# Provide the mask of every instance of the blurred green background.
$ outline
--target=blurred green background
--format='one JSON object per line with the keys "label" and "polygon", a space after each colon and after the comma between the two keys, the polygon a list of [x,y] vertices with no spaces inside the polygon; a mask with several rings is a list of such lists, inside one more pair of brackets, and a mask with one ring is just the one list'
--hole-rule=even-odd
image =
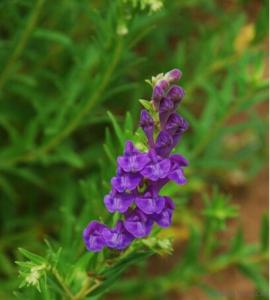
{"label": "blurred green background", "polygon": [[[213,230],[212,240],[223,240],[222,250],[228,248],[231,237],[240,246],[241,233],[236,234],[236,227],[240,224],[247,242],[266,244],[264,229],[259,232],[261,217],[267,209],[267,174],[265,170],[267,162],[268,83],[267,72],[268,1],[231,0],[227,1],[201,0],[140,0],[118,0],[114,1],[96,0],[0,0],[0,13],[0,204],[0,299],[62,299],[57,292],[48,296],[31,289],[19,290],[18,268],[13,261],[22,259],[18,246],[42,255],[46,252],[45,237],[57,247],[63,247],[63,260],[72,264],[86,253],[80,236],[83,228],[92,218],[108,218],[103,203],[103,197],[110,189],[109,180],[115,171],[115,157],[121,153],[126,138],[137,138],[133,134],[138,122],[140,106],[138,99],[151,99],[151,89],[143,80],[177,67],[183,71],[182,85],[187,92],[179,112],[190,122],[190,127],[177,151],[185,155],[191,163],[187,171],[188,183],[184,188],[171,184],[165,192],[174,197],[177,204],[173,227],[162,234],[174,238],[174,254],[168,258],[152,258],[131,271],[114,286],[108,299],[229,299],[232,291],[243,291],[231,299],[244,299],[242,295],[255,299],[264,299],[267,288],[265,268],[267,258],[262,245],[239,253],[237,257],[245,258],[253,254],[250,265],[244,266],[234,257],[233,263],[202,272],[192,264],[194,257],[183,254],[186,248],[200,260],[201,250],[188,242],[206,235],[202,215],[212,214],[222,222],[233,216],[225,205],[224,194],[231,194],[231,203],[238,205],[239,218],[230,224],[225,234]],[[213,187],[220,191],[213,198],[223,213],[221,219],[215,215],[217,209],[209,203],[202,214],[203,199],[208,194],[212,195]],[[234,274],[234,262],[251,283]],[[225,287],[225,294],[218,294],[208,287],[209,282],[217,291]],[[194,286],[199,287],[203,292],[194,291]],[[215,274],[215,283],[209,276]],[[187,258],[179,264],[181,257]],[[263,218],[264,228],[267,221]]]}

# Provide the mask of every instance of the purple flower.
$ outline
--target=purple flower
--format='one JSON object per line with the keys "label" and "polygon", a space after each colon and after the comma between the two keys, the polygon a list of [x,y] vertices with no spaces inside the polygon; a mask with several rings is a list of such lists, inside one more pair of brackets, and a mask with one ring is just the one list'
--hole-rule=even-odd
{"label": "purple flower", "polygon": [[170,71],[165,74],[165,78],[171,83],[171,82],[175,82],[179,80],[181,78],[182,74],[182,72],[178,69],[174,69]]}
{"label": "purple flower", "polygon": [[172,180],[178,184],[184,184],[186,183],[186,179],[184,175],[184,173],[182,167],[186,167],[188,164],[187,160],[183,157],[183,156],[175,154],[177,155],[171,155],[170,159],[171,161],[171,170],[169,175],[168,178]]}
{"label": "purple flower", "polygon": [[127,172],[135,173],[143,169],[144,167],[150,160],[147,154],[139,152],[140,151],[136,149],[131,141],[127,141],[126,143],[124,155],[117,158],[118,165],[122,168],[121,169]]}
{"label": "purple flower", "polygon": [[155,147],[156,153],[161,156],[164,157],[168,156],[168,155],[171,151],[172,150],[173,140],[170,134],[169,134],[165,131],[161,131],[158,136],[157,139]]}
{"label": "purple flower", "polygon": [[135,237],[137,238],[141,238],[147,236],[150,232],[152,228],[153,222],[150,218],[146,216],[143,212],[136,208],[136,209],[126,215],[126,218],[124,222],[124,226],[127,231]]}
{"label": "purple flower", "polygon": [[151,148],[154,146],[153,134],[154,132],[154,121],[152,117],[150,115],[146,110],[142,110],[141,112],[140,121],[140,125],[144,132],[148,140],[148,143]]}
{"label": "purple flower", "polygon": [[165,126],[165,130],[172,135],[173,135],[178,131],[182,129],[185,125],[185,121],[181,116],[176,113],[172,113],[168,119],[166,124]]}
{"label": "purple flower", "polygon": [[112,178],[111,183],[114,189],[121,193],[125,191],[131,191],[135,189],[140,183],[142,176],[139,174],[129,173],[121,172],[121,174],[117,175],[118,176]]}
{"label": "purple flower", "polygon": [[181,122],[175,132],[172,136],[173,140],[173,148],[178,144],[181,138],[183,133],[187,130],[189,126],[187,121],[182,118],[181,117]]}
{"label": "purple flower", "polygon": [[166,92],[169,87],[169,82],[167,80],[163,79],[162,79],[158,81],[154,88],[155,89],[157,87],[161,88],[163,91],[164,92]]}
{"label": "purple flower", "polygon": [[126,212],[129,207],[131,206],[135,197],[132,194],[120,193],[116,191],[113,191],[104,197],[104,202],[106,207],[108,211],[112,213],[118,211],[121,213],[122,213]]}
{"label": "purple flower", "polygon": [[174,103],[170,98],[166,97],[162,99],[160,103],[159,113],[160,125],[161,129],[165,127],[164,126],[166,123],[170,115],[174,110]]}
{"label": "purple flower", "polygon": [[184,96],[184,91],[182,87],[175,85],[173,86],[169,89],[169,90],[167,94],[167,97],[171,99],[175,104],[174,108],[176,108],[176,104],[177,104],[181,101]]}
{"label": "purple flower", "polygon": [[108,228],[104,228],[102,232],[102,235],[107,246],[111,248],[115,248],[116,249],[121,250],[125,248],[130,245],[134,238],[125,228],[123,225],[123,221],[118,221],[115,227],[115,228],[110,229]]}
{"label": "purple flower", "polygon": [[164,207],[165,204],[164,197],[158,196],[159,195],[154,195],[154,193],[147,192],[143,195],[139,196],[137,196],[135,202],[138,208],[146,214],[148,215],[151,214],[156,213],[160,213]]}
{"label": "purple flower", "polygon": [[159,110],[159,106],[160,102],[164,95],[164,89],[162,88],[162,84],[161,86],[157,85],[153,88],[152,99],[152,101],[154,106],[157,112]]}
{"label": "purple flower", "polygon": [[151,181],[156,181],[159,179],[161,179],[167,177],[169,173],[171,165],[171,163],[169,159],[164,159],[156,154],[154,151],[151,151],[149,155],[150,155],[151,161],[141,172],[142,175],[148,179],[153,180]]}
{"label": "purple flower", "polygon": [[153,214],[151,217],[158,225],[165,228],[171,225],[172,219],[173,209],[174,211],[175,206],[173,202],[169,197],[166,196],[162,198],[164,198],[165,204],[163,210],[158,214]]}
{"label": "purple flower", "polygon": [[106,245],[104,239],[102,235],[102,231],[106,228],[106,226],[96,221],[93,221],[88,224],[88,226],[84,229],[83,234],[83,238],[86,246],[89,251],[96,252],[101,251],[104,247]]}

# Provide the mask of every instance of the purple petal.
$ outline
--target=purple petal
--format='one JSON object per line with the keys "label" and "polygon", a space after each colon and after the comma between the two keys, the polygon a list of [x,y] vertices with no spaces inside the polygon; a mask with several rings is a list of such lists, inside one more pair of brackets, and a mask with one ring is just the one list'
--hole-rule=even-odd
{"label": "purple petal", "polygon": [[154,106],[157,111],[158,111],[160,102],[164,95],[164,90],[160,85],[159,87],[158,85],[154,87],[152,97],[152,101]]}
{"label": "purple petal", "polygon": [[93,221],[88,224],[88,226],[84,229],[83,233],[83,237],[86,247],[89,251],[95,252],[99,252],[100,251],[104,248],[105,244],[105,242],[102,236],[102,232],[105,227],[106,229],[106,226],[96,221]]}
{"label": "purple petal", "polygon": [[153,181],[157,181],[158,179],[167,177],[169,173],[171,165],[170,160],[168,159],[164,159],[158,162],[152,163],[146,166],[141,172],[142,175],[147,178]]}
{"label": "purple petal", "polygon": [[169,133],[173,135],[174,134],[180,129],[178,128],[183,128],[185,125],[184,120],[181,116],[176,113],[172,113],[169,117],[165,126],[165,130]]}
{"label": "purple petal", "polygon": [[171,159],[172,164],[176,164],[177,166],[184,167],[188,166],[189,163],[188,162],[182,155],[176,154],[174,154],[170,156],[170,161]]}
{"label": "purple petal", "polygon": [[163,128],[165,125],[169,117],[174,110],[174,103],[171,99],[166,97],[161,100],[159,110],[159,116],[161,128]]}
{"label": "purple petal", "polygon": [[171,152],[173,143],[173,140],[170,134],[169,134],[165,131],[161,131],[158,136],[157,139],[155,149],[157,154],[163,157],[165,157]]}
{"label": "purple petal", "polygon": [[139,207],[141,211],[142,211],[146,214],[160,213],[164,207],[165,203],[164,198],[160,196],[154,196],[150,193],[147,193],[143,196],[141,196],[137,197],[135,201],[137,206]]}
{"label": "purple petal", "polygon": [[163,79],[159,81],[158,81],[156,85],[155,84],[155,88],[158,87],[162,89],[164,93],[168,88],[169,86],[169,82],[167,80]]}
{"label": "purple petal", "polygon": [[143,169],[146,164],[149,163],[150,160],[147,154],[134,154],[134,155],[118,157],[117,161],[120,167],[126,172],[130,172],[135,173]]}
{"label": "purple petal", "polygon": [[141,175],[139,174],[133,174],[123,173],[125,174],[119,175],[117,176],[112,178],[111,183],[114,189],[115,189],[120,193],[125,191],[128,190],[130,191],[135,189],[139,184],[141,180]]}
{"label": "purple petal", "polygon": [[175,206],[173,202],[170,198],[165,196],[164,198],[165,202],[165,206],[163,210],[158,214],[154,214],[151,216],[156,222],[159,226],[163,227],[167,227],[171,225],[172,219],[173,209],[174,211]]}
{"label": "purple petal", "polygon": [[136,209],[126,216],[126,220],[124,222],[124,226],[128,232],[137,238],[141,238],[147,236],[150,232],[152,228],[153,222],[152,220],[145,215],[140,210]]}
{"label": "purple petal", "polygon": [[118,222],[115,228],[111,229],[105,228],[102,233],[102,234],[107,246],[111,248],[115,248],[116,249],[121,250],[125,248],[130,245],[130,244],[134,238],[124,227],[122,221],[118,221]]}
{"label": "purple petal", "polygon": [[178,169],[169,174],[168,178],[181,185],[186,183],[187,181],[184,175],[184,174],[183,170],[179,167]]}
{"label": "purple petal", "polygon": [[154,127],[154,121],[152,117],[150,115],[146,110],[142,110],[141,112],[140,121],[140,125],[143,130],[145,133],[148,140],[148,145],[149,143],[150,147],[153,147],[154,143],[153,139]]}
{"label": "purple petal", "polygon": [[174,82],[178,81],[181,77],[182,76],[182,72],[178,69],[174,69],[170,71],[165,74],[165,78],[170,82]]}
{"label": "purple petal", "polygon": [[167,98],[168,97],[175,103],[180,103],[180,102],[184,96],[185,93],[184,92],[183,88],[179,86],[175,85],[173,86],[169,89],[169,90],[167,94]]}
{"label": "purple petal", "polygon": [[105,205],[109,212],[114,213],[112,212],[118,211],[122,213],[126,212],[128,208],[132,205],[133,201],[133,196],[129,194],[123,194],[116,192],[111,192],[111,193],[107,195],[104,197],[104,201]]}

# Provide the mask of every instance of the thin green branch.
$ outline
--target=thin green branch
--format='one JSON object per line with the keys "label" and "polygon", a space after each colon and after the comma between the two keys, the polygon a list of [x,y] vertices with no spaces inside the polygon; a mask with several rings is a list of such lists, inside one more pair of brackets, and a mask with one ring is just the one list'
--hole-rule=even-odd
{"label": "thin green branch", "polygon": [[26,25],[15,47],[13,52],[12,52],[10,57],[0,76],[0,90],[1,90],[9,78],[16,63],[24,49],[31,34],[35,26],[42,7],[45,1],[46,0],[37,0],[36,5],[35,5]]}
{"label": "thin green branch", "polygon": [[54,276],[57,280],[65,292],[67,296],[71,299],[74,299],[74,295],[73,294],[69,288],[66,284],[64,280],[57,270],[56,268],[52,268],[51,271]]}
{"label": "thin green branch", "polygon": [[112,60],[107,69],[99,86],[89,99],[81,108],[78,112],[66,127],[45,144],[41,146],[33,152],[29,152],[18,156],[9,160],[5,161],[2,165],[7,166],[13,165],[19,162],[27,162],[34,161],[43,155],[50,151],[59,144],[67,137],[78,127],[82,120],[96,104],[102,93],[105,89],[109,83],[115,69],[120,59],[123,46],[122,40],[120,38],[115,48],[114,54]]}

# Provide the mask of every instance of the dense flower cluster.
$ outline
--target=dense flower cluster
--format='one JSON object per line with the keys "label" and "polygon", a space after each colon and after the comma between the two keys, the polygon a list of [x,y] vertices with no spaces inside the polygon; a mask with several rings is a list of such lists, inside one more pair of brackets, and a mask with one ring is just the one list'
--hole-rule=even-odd
{"label": "dense flower cluster", "polygon": [[125,147],[124,154],[117,159],[117,172],[115,177],[111,179],[112,190],[104,199],[105,206],[110,213],[119,212],[124,215],[121,221],[120,219],[114,228],[110,228],[96,221],[92,221],[86,228],[83,233],[84,240],[88,250],[94,252],[101,251],[105,246],[120,250],[125,248],[136,238],[141,238],[146,237],[150,233],[154,223],[162,227],[167,227],[171,224],[172,214],[175,206],[171,198],[159,195],[161,188],[171,180],[179,184],[184,184],[186,180],[182,169],[188,165],[187,161],[183,156],[176,154],[170,154],[179,141],[182,135],[188,128],[188,123],[180,116],[175,112],[184,95],[183,88],[172,84],[180,79],[181,73],[178,69],[174,69],[164,75],[161,74],[152,79],[153,85],[153,91],[151,103],[153,108],[150,113],[146,109],[141,110],[140,125],[146,135],[148,144],[148,151],[144,153],[138,150],[131,141],[127,141]]}

